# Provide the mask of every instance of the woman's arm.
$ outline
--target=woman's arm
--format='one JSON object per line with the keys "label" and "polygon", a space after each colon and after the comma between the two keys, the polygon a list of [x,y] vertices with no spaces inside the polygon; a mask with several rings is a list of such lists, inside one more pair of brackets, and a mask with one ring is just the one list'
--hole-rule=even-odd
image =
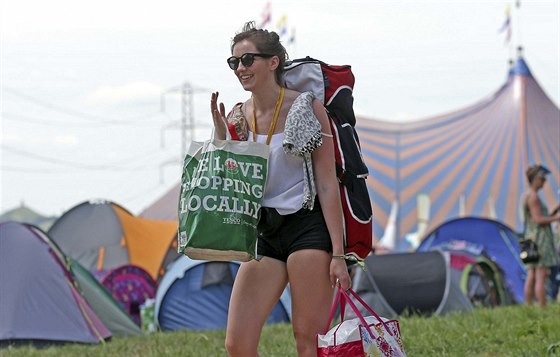
{"label": "woman's arm", "polygon": [[[316,186],[318,195],[333,247],[333,255],[339,255],[344,254],[343,231],[343,215],[340,197],[339,186],[336,176],[333,138],[323,135],[323,144],[314,151],[312,155]],[[330,274],[331,276],[331,282],[335,285],[338,278],[342,288],[347,289],[351,288],[351,283],[346,264],[344,259],[333,258],[331,262]],[[325,110],[321,102],[314,98],[312,104],[314,112],[322,127],[321,131],[326,134],[331,134],[329,120]]]}
{"label": "woman's arm", "polygon": [[560,214],[556,214],[549,216],[544,216],[541,212],[541,203],[539,199],[537,194],[531,193],[527,199],[527,203],[532,217],[537,224],[548,224],[558,220],[560,220]]}

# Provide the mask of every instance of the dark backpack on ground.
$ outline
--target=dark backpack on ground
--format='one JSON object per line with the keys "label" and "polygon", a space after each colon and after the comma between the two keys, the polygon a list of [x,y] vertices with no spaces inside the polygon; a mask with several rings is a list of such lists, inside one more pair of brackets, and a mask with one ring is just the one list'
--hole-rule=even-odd
{"label": "dark backpack on ground", "polygon": [[344,216],[345,248],[348,263],[362,262],[372,251],[372,207],[366,183],[368,169],[363,160],[358,137],[354,127],[356,122],[353,106],[353,98],[352,93],[355,80],[354,76],[349,65],[329,65],[313,58],[308,57],[287,62],[285,68],[285,87],[302,92],[307,91],[313,92],[316,98],[322,101],[327,110],[334,139],[336,167],[338,180],[340,184],[340,191]]}

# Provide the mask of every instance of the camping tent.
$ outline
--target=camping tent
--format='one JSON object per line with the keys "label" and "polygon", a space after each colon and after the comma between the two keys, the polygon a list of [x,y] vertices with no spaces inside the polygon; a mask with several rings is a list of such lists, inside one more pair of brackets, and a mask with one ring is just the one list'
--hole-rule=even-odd
{"label": "camping tent", "polygon": [[404,313],[416,313],[422,315],[440,315],[456,311],[467,312],[473,310],[473,305],[457,284],[452,278],[451,273],[449,252],[437,251],[418,253],[399,253],[379,255],[370,255],[365,260],[366,270],[356,269],[356,273],[353,279],[353,289],[362,299],[380,315],[386,317],[395,317]]}
{"label": "camping tent", "polygon": [[560,110],[547,96],[533,76],[523,57],[519,56],[516,62],[512,64],[504,84],[495,93],[468,107],[449,113],[425,119],[406,122],[395,122],[358,118],[357,127],[365,162],[370,170],[370,175],[367,180],[376,221],[375,236],[381,238],[388,221],[392,203],[397,202],[398,210],[395,221],[395,233],[398,240],[396,248],[408,248],[401,238],[414,231],[423,221],[417,218],[425,214],[417,210],[417,196],[426,194],[430,203],[430,218],[426,232],[451,218],[462,216],[477,216],[498,219],[519,232],[523,223],[518,210],[521,195],[526,188],[525,170],[531,164],[542,163],[552,171],[547,184],[543,189],[542,198],[549,207],[556,206],[560,181]]}
{"label": "camping tent", "polygon": [[491,307],[501,305],[507,305],[514,302],[513,293],[506,287],[504,273],[500,268],[488,255],[482,245],[470,243],[471,242],[453,240],[448,242],[448,244],[438,246],[439,249],[449,252],[452,277],[460,286],[462,291],[468,296],[474,306],[482,306]]}
{"label": "camping tent", "polygon": [[513,230],[502,223],[494,220],[476,217],[464,217],[450,220],[437,227],[427,235],[418,248],[418,251],[426,251],[448,245],[451,241],[463,241],[482,246],[489,258],[498,265],[503,272],[505,281],[505,287],[512,293],[515,303],[522,303],[524,300],[523,288],[525,275],[525,269],[519,257],[519,252],[518,239],[516,234]]}
{"label": "camping tent", "polygon": [[176,243],[177,222],[152,220],[134,216],[124,208],[114,203],[107,201],[91,201],[81,203],[64,213],[53,225],[48,232],[49,236],[59,245],[64,252],[92,272],[110,270],[125,264],[133,264],[141,267],[150,273],[153,278],[157,280],[163,275],[163,270],[168,263],[178,257]]}
{"label": "camping tent", "polygon": [[125,311],[120,303],[115,300],[110,292],[86,269],[73,259],[67,257],[67,263],[84,297],[100,319],[111,332],[115,336],[133,336],[142,335],[142,331],[129,314]]}
{"label": "camping tent", "polygon": [[156,281],[152,278],[148,272],[140,267],[132,264],[125,264],[125,265],[112,269],[99,279],[101,283],[111,294],[114,299],[119,302],[124,309],[137,325],[141,325],[140,307],[149,299],[153,299],[155,296],[157,285]]}
{"label": "camping tent", "polygon": [[[162,330],[192,329],[193,330],[222,329],[226,326],[229,304],[233,283],[240,264],[236,262],[215,262],[192,260],[185,256],[181,256],[169,268],[159,285],[156,295],[155,316]],[[290,320],[291,312],[291,302],[289,292],[286,288],[279,302],[273,310],[267,323],[286,322]]]}
{"label": "camping tent", "polygon": [[0,215],[0,222],[12,221],[30,224],[36,226],[46,232],[50,226],[56,221],[57,217],[55,216],[45,216],[38,213],[32,209],[26,206],[22,203],[19,207],[7,211]]}
{"label": "camping tent", "polygon": [[38,228],[25,224],[14,222],[0,223],[0,307],[0,345],[32,342],[39,345],[65,342],[98,343],[111,337],[111,333],[98,317],[77,288],[74,280],[56,248],[52,246],[46,234]]}

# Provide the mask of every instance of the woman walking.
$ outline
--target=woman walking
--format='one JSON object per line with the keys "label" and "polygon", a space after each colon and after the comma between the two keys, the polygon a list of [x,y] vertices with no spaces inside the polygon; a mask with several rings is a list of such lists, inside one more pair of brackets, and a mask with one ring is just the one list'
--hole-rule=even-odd
{"label": "woman walking", "polygon": [[[236,277],[230,302],[226,336],[226,348],[229,355],[247,357],[258,356],[258,345],[261,331],[271,311],[289,282],[292,296],[292,322],[298,356],[316,356],[316,335],[324,332],[332,304],[333,287],[338,284],[347,290],[351,283],[344,257],[342,210],[336,176],[333,142],[327,115],[323,106],[310,92],[300,93],[283,87],[283,71],[287,55],[277,33],[255,28],[254,22],[249,22],[232,40],[231,55],[226,61],[245,91],[250,92],[250,98],[234,107],[226,119],[224,103],[218,104],[218,93],[212,93],[211,109],[217,139],[225,139],[229,129],[232,138],[270,144],[269,168],[258,227],[257,259],[242,264]],[[293,143],[304,144],[305,153],[292,153]]]}

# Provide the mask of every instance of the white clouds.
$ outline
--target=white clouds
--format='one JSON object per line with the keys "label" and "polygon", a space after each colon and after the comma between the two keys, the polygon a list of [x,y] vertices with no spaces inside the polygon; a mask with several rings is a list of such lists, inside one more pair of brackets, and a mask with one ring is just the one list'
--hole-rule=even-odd
{"label": "white clouds", "polygon": [[[1,4],[0,19],[4,39],[20,38],[28,34],[39,35],[49,33],[101,29],[107,31],[113,31],[151,29],[157,30],[168,29],[195,29],[200,28],[208,32],[210,28],[219,26],[225,22],[235,22],[235,16],[228,16],[235,10],[240,11],[241,5],[236,2],[224,1],[214,2],[206,1],[194,3],[181,0],[162,0],[158,1],[146,0],[101,0],[91,1],[57,0],[44,1],[32,0],[3,0]],[[265,0],[248,0],[243,3],[243,8],[250,8],[259,9],[264,6]],[[258,9],[250,13],[256,13]]]}
{"label": "white clouds", "polygon": [[1,143],[13,147],[22,147],[26,150],[52,144],[59,148],[70,147],[76,147],[79,143],[79,139],[73,134],[44,135],[46,134],[37,132],[33,133],[26,132],[23,136],[21,132],[8,132],[2,131]]}
{"label": "white clouds", "polygon": [[134,81],[118,86],[104,86],[97,89],[86,98],[85,103],[92,106],[115,106],[148,101],[152,101],[152,102],[160,97],[164,90],[162,86],[152,83],[144,81]]}
{"label": "white clouds", "polygon": [[56,135],[53,140],[56,145],[65,146],[74,146],[78,144],[78,139],[73,135]]}

